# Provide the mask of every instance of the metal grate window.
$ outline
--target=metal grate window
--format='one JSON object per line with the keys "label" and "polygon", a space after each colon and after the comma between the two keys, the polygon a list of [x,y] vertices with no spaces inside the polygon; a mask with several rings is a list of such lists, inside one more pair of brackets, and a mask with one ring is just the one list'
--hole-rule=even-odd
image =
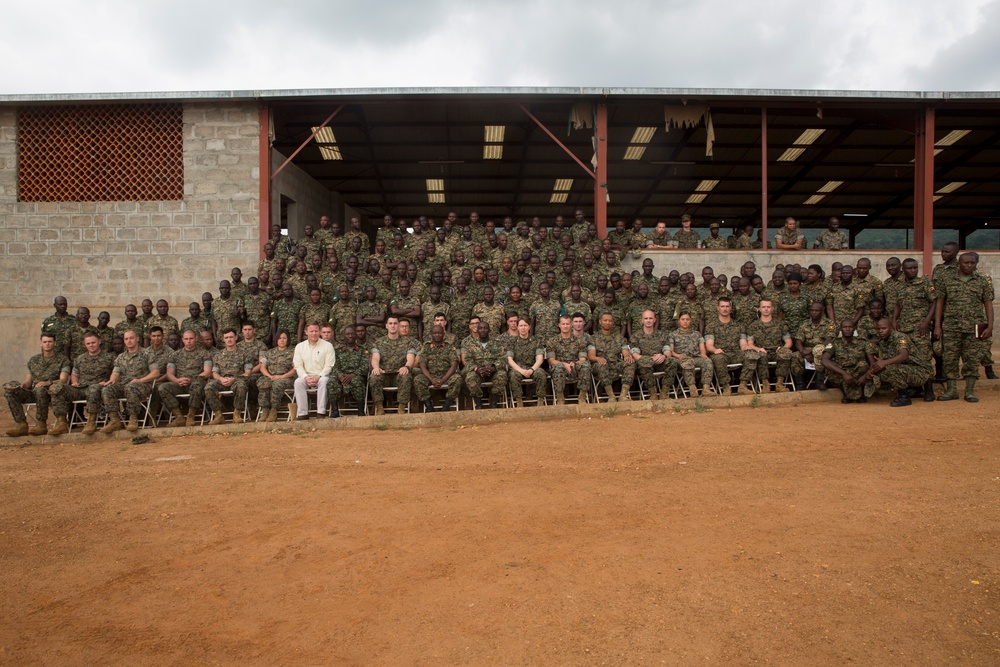
{"label": "metal grate window", "polygon": [[18,140],[18,200],[24,202],[147,201],[179,200],[183,198],[183,112],[180,104],[132,104],[124,105],[28,107],[19,109],[17,116]]}

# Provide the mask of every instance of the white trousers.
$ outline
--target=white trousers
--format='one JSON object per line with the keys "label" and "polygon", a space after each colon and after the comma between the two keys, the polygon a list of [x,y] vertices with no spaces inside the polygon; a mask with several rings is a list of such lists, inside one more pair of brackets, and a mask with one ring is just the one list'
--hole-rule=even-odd
{"label": "white trousers", "polygon": [[[309,400],[307,389],[306,378],[298,377],[294,382],[294,390],[295,400],[297,407],[297,416],[304,416],[308,415]],[[327,404],[328,394],[327,385],[329,380],[329,376],[321,376],[316,387],[317,405],[317,414],[325,414],[327,410]]]}

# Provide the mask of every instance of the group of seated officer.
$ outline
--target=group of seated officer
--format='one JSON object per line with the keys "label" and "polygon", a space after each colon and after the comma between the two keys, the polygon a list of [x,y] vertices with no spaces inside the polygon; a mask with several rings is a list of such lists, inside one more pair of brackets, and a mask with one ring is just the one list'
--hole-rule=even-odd
{"label": "group of seated officer", "polygon": [[[699,283],[693,274],[672,270],[658,276],[650,257],[634,272],[621,271],[622,248],[606,239],[590,241],[592,227],[578,210],[575,222],[556,221],[557,236],[534,220],[523,225],[504,220],[515,242],[471,218],[468,226],[455,225],[451,214],[440,229],[415,220],[413,231],[388,215],[371,254],[355,219],[350,234],[341,237],[326,219],[297,242],[281,237],[268,244],[257,274],[243,284],[241,270],[189,306],[189,317],[178,324],[164,299],[125,307],[125,318],[112,329],[107,311],[91,326],[87,307],[69,317],[65,297],[55,298],[56,312],[42,324],[42,351],[29,361],[27,378],[4,385],[18,435],[64,434],[73,401],[86,401],[84,433],[95,433],[100,413],[108,416],[103,431],[138,430],[148,396],[168,410],[173,425],[195,424],[207,402],[215,424],[223,421],[222,395],[235,398],[233,420],[274,419],[296,377],[295,352],[313,326],[334,348],[336,361],[326,371],[333,415],[340,397],[353,396],[360,414],[384,412],[384,388],[395,387],[397,404],[406,412],[413,392],[425,410],[434,409],[432,391],[444,392],[443,410],[454,406],[461,392],[494,407],[508,396],[521,407],[526,389],[544,403],[549,391],[557,404],[565,401],[568,383],[581,401],[594,400],[592,384],[610,400],[629,400],[637,378],[649,397],[667,398],[677,377],[692,395],[709,395],[715,383],[724,394],[732,384],[741,392],[771,389],[769,367],[773,365],[776,391],[840,383],[846,400],[865,400],[879,383],[898,389],[893,405],[906,405],[918,384],[926,399],[935,397],[926,375],[939,355],[936,380],[949,383],[941,400],[957,398],[955,381],[966,379],[966,400],[977,400],[972,389],[981,362],[992,377],[988,343],[992,330],[992,283],[975,269],[979,258],[947,245],[931,279],[920,276],[916,260],[888,259],[884,282],[870,275],[871,262],[863,258],[855,266],[833,263],[829,278],[819,265],[778,264],[766,282],[750,260],[730,279],[705,266]],[[838,350],[847,322],[863,346]],[[975,306],[971,312],[940,306],[950,299]],[[34,402],[36,423],[29,428],[22,405]],[[46,421],[50,402],[56,419],[50,431]],[[920,368],[896,378],[896,366]],[[988,324],[968,336],[968,322]],[[963,295],[967,284],[976,288],[970,299]]]}

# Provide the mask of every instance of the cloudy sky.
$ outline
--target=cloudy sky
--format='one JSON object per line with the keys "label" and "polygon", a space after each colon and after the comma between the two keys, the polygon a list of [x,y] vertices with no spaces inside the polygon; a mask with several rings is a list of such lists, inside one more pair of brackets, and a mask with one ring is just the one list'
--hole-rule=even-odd
{"label": "cloudy sky", "polygon": [[44,3],[19,0],[4,5],[5,35],[0,42],[0,94],[125,91],[220,90],[410,86],[607,86],[785,88],[908,90],[999,90],[1000,86],[1000,0],[667,0],[478,0],[347,0],[198,0],[152,1],[50,0]]}

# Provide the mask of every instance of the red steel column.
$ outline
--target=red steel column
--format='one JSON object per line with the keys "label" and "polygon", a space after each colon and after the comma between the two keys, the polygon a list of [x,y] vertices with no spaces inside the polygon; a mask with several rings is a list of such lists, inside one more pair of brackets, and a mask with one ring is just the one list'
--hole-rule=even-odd
{"label": "red steel column", "polygon": [[768,229],[768,177],[767,154],[768,149],[767,132],[767,109],[762,107],[761,112],[761,191],[762,238],[763,240],[762,249],[767,249]]}
{"label": "red steel column", "polygon": [[598,235],[601,239],[605,238],[607,233],[607,210],[608,190],[607,157],[608,144],[607,139],[607,105],[600,101],[597,105],[596,149],[597,167],[595,176],[594,199],[594,212]]}
{"label": "red steel column", "polygon": [[933,235],[934,157],[935,111],[932,107],[919,112],[916,125],[915,142],[914,218],[914,248],[922,251],[922,266],[924,274],[930,275],[933,267]]}
{"label": "red steel column", "polygon": [[258,206],[259,222],[259,257],[263,258],[263,246],[268,242],[270,231],[270,188],[271,182],[270,161],[269,108],[267,103],[261,103],[259,110],[259,200]]}

